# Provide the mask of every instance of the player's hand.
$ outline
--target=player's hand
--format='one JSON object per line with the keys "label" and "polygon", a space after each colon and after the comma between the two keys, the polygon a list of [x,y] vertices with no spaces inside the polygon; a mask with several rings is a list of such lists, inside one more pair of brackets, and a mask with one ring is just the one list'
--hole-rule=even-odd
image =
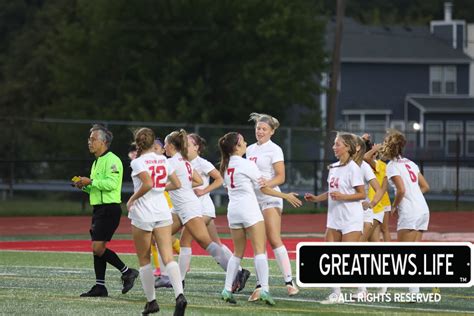
{"label": "player's hand", "polygon": [[258,179],[258,183],[260,188],[265,187],[269,186],[268,185],[268,181],[264,178],[262,177]]}
{"label": "player's hand", "polygon": [[285,199],[294,207],[298,207],[302,206],[302,201],[297,197],[298,195],[297,193],[291,192],[286,194],[286,198]]}
{"label": "player's hand", "polygon": [[134,202],[136,201],[129,199],[126,205],[127,207],[128,212],[131,212],[133,205],[134,207]]}
{"label": "player's hand", "polygon": [[344,194],[338,191],[332,191],[334,192],[330,192],[329,195],[331,198],[332,199],[337,201],[338,200],[342,200],[344,195]]}
{"label": "player's hand", "polygon": [[364,201],[363,203],[362,201],[363,210],[366,210],[370,208],[370,203],[366,201]]}
{"label": "player's hand", "polygon": [[313,194],[309,193],[305,193],[304,195],[304,199],[309,202],[318,202],[317,197]]}
{"label": "player's hand", "polygon": [[204,195],[207,193],[203,190],[205,189],[200,189],[196,188],[195,190],[194,188],[194,192],[197,197],[199,197]]}
{"label": "player's hand", "polygon": [[393,216],[398,216],[398,206],[396,207],[392,206],[391,209],[390,215],[391,214]]}

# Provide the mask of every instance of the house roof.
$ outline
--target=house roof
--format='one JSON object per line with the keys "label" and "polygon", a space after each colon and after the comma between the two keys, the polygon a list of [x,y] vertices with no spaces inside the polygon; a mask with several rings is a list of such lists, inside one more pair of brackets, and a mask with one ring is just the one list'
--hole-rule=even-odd
{"label": "house roof", "polygon": [[421,112],[426,113],[441,113],[474,114],[474,97],[464,95],[462,96],[458,95],[446,96],[418,96],[414,95],[412,96],[408,95],[407,98],[407,102],[413,105],[418,108]]}
{"label": "house roof", "polygon": [[[461,49],[454,49],[445,41],[431,34],[428,26],[413,26],[407,27],[398,25],[392,26],[373,26],[363,25],[350,18],[344,18],[343,35],[341,51],[341,62],[367,63],[425,63],[429,64],[438,63],[465,64],[471,61],[470,57],[463,53]],[[334,43],[335,25],[335,21],[331,20],[327,25],[326,40],[326,47],[328,51],[332,51]]]}

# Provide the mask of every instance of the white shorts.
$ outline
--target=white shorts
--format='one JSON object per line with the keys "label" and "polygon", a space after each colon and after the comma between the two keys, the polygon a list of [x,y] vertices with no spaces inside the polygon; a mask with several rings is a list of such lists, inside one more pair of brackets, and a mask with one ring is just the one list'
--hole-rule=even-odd
{"label": "white shorts", "polygon": [[213,202],[209,195],[205,195],[207,196],[200,197],[199,201],[200,200],[202,208],[202,214],[203,216],[207,216],[211,218],[216,218],[216,216],[215,207]]}
{"label": "white shorts", "polygon": [[367,208],[369,209],[364,210],[364,223],[368,223],[372,224],[373,222],[374,214],[372,209],[371,208]]}
{"label": "white shorts", "polygon": [[131,222],[132,225],[144,231],[150,232],[154,230],[156,228],[164,227],[172,225],[173,221],[172,219],[162,220],[163,221],[148,222],[144,222],[137,220],[132,219]]}
{"label": "white shorts", "polygon": [[200,201],[196,199],[196,200],[181,204],[179,207],[175,206],[174,205],[174,209],[172,213],[176,214],[179,218],[182,224],[183,225],[184,225],[190,220],[196,217],[202,217],[202,210]]}
{"label": "white shorts", "polygon": [[382,210],[377,213],[374,213],[373,215],[374,220],[377,220],[381,225],[383,222],[385,213],[391,211],[391,206],[385,206]]}
{"label": "white shorts", "polygon": [[230,222],[229,220],[229,227],[230,229],[234,229],[247,228],[252,226],[259,222],[260,222],[264,221],[263,216],[261,219],[255,218],[247,220],[242,220],[238,222]]}
{"label": "white shorts", "polygon": [[362,217],[358,218],[353,218],[349,221],[341,222],[343,221],[338,221],[334,218],[328,214],[327,221],[327,228],[330,228],[339,231],[344,235],[349,233],[352,232],[357,231],[362,233],[363,231],[364,222]]}
{"label": "white shorts", "polygon": [[260,209],[263,211],[270,208],[279,208],[282,213],[283,210],[283,199],[281,198],[271,196],[263,194],[257,194],[257,198]]}
{"label": "white shorts", "polygon": [[426,231],[428,227],[429,221],[429,213],[421,214],[410,214],[409,216],[405,215],[402,213],[403,214],[399,214],[397,226],[397,231],[406,229],[409,230]]}

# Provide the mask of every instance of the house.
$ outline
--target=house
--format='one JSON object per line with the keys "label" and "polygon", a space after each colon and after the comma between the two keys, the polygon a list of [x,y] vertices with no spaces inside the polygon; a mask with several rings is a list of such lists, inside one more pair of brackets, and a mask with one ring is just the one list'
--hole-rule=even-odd
{"label": "house", "polygon": [[[350,18],[344,20],[341,54],[341,64],[339,88],[336,112],[336,128],[357,133],[370,132],[377,142],[381,141],[387,128],[396,128],[406,133],[408,140],[407,151],[410,156],[421,159],[426,157],[443,159],[455,156],[458,149],[462,158],[474,157],[474,70],[473,61],[474,51],[473,47],[474,27],[463,21],[452,19],[451,13],[452,7],[451,3],[445,3],[444,20],[431,22],[431,26],[377,26],[363,25]],[[332,49],[333,45],[335,22],[328,24],[327,47]]]}

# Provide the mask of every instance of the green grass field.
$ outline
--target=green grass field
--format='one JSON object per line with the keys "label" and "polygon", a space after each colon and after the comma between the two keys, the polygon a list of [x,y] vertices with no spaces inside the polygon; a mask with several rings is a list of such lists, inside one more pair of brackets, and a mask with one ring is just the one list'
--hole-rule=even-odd
{"label": "green grass field", "polygon": [[[143,291],[139,280],[131,291],[124,295],[120,293],[121,285],[118,271],[109,266],[106,279],[109,292],[109,298],[80,298],[79,294],[89,289],[94,284],[94,275],[92,267],[92,259],[91,254],[0,251],[0,315],[140,315],[145,303]],[[327,296],[330,290],[322,288],[301,289],[300,294],[292,298],[286,296],[286,288],[282,285],[281,277],[275,262],[270,260],[270,280],[271,292],[278,304],[271,307],[260,302],[254,303],[247,302],[255,281],[253,274],[253,262],[250,258],[243,261],[243,266],[252,272],[247,288],[236,297],[239,303],[235,306],[229,305],[220,300],[220,293],[223,287],[225,275],[210,257],[193,257],[191,271],[187,274],[185,293],[189,303],[186,315],[333,315],[350,314],[373,315],[441,315],[454,314],[458,315],[474,313],[474,288],[441,288],[442,301],[438,303],[353,303],[338,305],[322,305],[317,302]],[[161,308],[159,315],[171,315],[174,309],[173,291],[169,289],[158,289],[157,298]],[[137,267],[136,257],[132,255],[121,256],[128,265]],[[405,289],[389,289],[390,293],[405,291]],[[422,292],[431,292],[431,289],[422,289]]]}

